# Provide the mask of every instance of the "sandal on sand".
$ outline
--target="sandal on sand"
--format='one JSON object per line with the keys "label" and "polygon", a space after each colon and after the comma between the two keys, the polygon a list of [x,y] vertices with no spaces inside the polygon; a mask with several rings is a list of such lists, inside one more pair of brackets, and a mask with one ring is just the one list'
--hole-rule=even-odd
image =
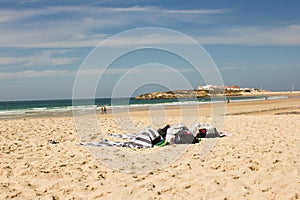
{"label": "sandal on sand", "polygon": [[51,144],[58,144],[59,142],[53,139],[47,141]]}

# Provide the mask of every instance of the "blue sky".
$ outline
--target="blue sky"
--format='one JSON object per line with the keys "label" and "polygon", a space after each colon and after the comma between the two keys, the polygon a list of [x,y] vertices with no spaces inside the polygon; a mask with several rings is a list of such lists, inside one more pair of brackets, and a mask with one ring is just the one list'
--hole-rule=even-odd
{"label": "blue sky", "polygon": [[[1,0],[0,7],[0,100],[45,99],[70,98],[72,95],[73,85],[76,73],[84,59],[94,47],[107,38],[113,35],[132,28],[153,27],[162,27],[179,31],[191,37],[200,43],[210,55],[218,67],[226,85],[236,84],[245,87],[251,87],[275,90],[290,90],[294,83],[295,89],[300,90],[300,11],[300,2],[296,0],[288,0],[284,1],[272,0],[260,1],[256,0],[210,1],[177,1],[173,0],[161,1],[146,0],[142,1],[118,1],[114,0],[94,1],[90,0],[78,1],[6,0]],[[131,62],[125,61],[114,68],[114,74],[105,81],[105,85],[99,86],[98,97],[110,97],[113,83],[108,80],[117,80],[123,72],[122,68],[129,67]],[[203,81],[192,77],[187,74],[194,88]],[[186,68],[185,64],[178,61],[181,65],[176,68]],[[148,76],[149,74],[142,73],[138,76]],[[177,84],[179,90],[181,85]]]}

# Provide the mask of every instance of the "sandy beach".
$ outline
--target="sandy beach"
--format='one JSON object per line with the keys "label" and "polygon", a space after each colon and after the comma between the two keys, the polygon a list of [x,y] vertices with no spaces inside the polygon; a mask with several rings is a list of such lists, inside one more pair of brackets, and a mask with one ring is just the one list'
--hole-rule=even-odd
{"label": "sandy beach", "polygon": [[[300,199],[300,98],[288,98],[284,99],[246,102],[231,102],[226,105],[226,111],[223,116],[224,120],[221,131],[232,133],[231,137],[218,138],[216,146],[204,157],[199,159],[199,150],[205,139],[198,144],[191,145],[187,151],[174,162],[157,170],[140,173],[129,173],[114,169],[95,159],[88,149],[78,145],[81,141],[72,116],[56,117],[50,116],[0,120],[1,153],[0,192],[0,199]],[[150,118],[164,112],[164,119],[163,124],[181,123],[181,114],[179,106],[153,110],[132,110],[129,114],[133,122],[139,127],[146,127],[153,124]],[[101,128],[105,134],[114,133],[123,133],[112,114],[102,115],[98,112],[97,117]],[[211,123],[211,104],[200,105],[199,122]],[[53,139],[59,144],[52,144],[47,141]],[[189,106],[188,110],[193,111],[193,106]]]}

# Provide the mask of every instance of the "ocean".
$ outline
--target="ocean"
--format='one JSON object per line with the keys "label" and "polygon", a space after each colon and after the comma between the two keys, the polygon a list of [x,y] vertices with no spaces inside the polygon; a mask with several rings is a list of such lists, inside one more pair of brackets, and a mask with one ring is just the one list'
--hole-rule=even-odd
{"label": "ocean", "polygon": [[[15,101],[0,101],[0,119],[17,118],[31,116],[61,116],[73,114],[72,113],[73,110],[88,110],[95,109],[99,106],[106,106],[108,110],[124,108],[144,108],[148,106],[165,106],[180,105],[199,104],[203,104],[219,102],[224,102],[224,98],[210,98],[188,99],[161,99],[141,100],[137,100],[133,98],[113,98],[115,99],[108,98],[82,99],[73,101],[72,99],[56,100],[37,100]],[[288,98],[283,96],[273,97],[260,97],[255,96],[253,97],[230,97],[230,102],[247,101],[263,100],[268,99]]]}

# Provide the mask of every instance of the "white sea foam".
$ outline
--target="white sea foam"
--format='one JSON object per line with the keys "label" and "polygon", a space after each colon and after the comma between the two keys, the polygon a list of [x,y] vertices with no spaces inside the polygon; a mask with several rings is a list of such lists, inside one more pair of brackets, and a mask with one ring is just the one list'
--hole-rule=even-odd
{"label": "white sea foam", "polygon": [[256,97],[258,98],[244,99],[230,99],[230,102],[243,102],[254,101],[258,101],[265,100],[265,97]]}
{"label": "white sea foam", "polygon": [[266,98],[270,100],[281,99],[285,99],[289,97],[287,96],[270,96]]}

